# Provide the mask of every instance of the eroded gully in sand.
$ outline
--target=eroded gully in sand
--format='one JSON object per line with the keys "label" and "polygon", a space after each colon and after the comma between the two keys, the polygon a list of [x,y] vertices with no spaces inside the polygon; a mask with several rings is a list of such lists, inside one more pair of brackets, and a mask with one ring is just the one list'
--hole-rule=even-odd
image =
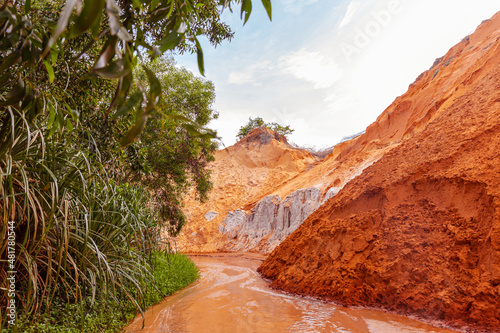
{"label": "eroded gully in sand", "polygon": [[169,297],[145,312],[145,325],[142,330],[142,317],[138,315],[125,332],[139,332],[143,333],[162,332],[174,333],[183,332],[197,333],[212,332],[228,333],[243,332],[310,332],[397,333],[454,332],[446,329],[439,328],[408,318],[373,310],[347,308],[314,300],[281,293],[268,288],[268,282],[264,281],[256,271],[262,260],[259,256],[245,255],[216,254],[212,256],[191,256],[201,271],[201,278],[195,283]]}

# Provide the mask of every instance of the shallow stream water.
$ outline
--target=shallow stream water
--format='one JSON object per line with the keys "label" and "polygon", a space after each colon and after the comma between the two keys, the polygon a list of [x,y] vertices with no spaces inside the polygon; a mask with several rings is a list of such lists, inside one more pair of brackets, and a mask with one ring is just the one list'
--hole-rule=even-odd
{"label": "shallow stream water", "polygon": [[195,333],[280,332],[315,332],[394,333],[455,332],[450,330],[435,327],[412,319],[374,310],[347,308],[310,299],[290,295],[269,289],[269,283],[263,280],[256,271],[262,261],[261,257],[246,255],[217,255],[211,256],[193,256],[192,258],[201,270],[201,278],[193,284],[169,297],[145,312],[145,326],[142,330],[142,316],[137,316],[126,331],[147,333],[158,332],[178,333],[183,332]]}

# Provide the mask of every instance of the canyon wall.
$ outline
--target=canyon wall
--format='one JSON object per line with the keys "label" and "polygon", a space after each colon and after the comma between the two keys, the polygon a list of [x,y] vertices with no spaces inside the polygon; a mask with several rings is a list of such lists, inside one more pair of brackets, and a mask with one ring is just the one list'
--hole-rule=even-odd
{"label": "canyon wall", "polygon": [[173,241],[175,249],[185,252],[216,252],[216,251],[269,253],[292,232],[312,213],[367,167],[376,161],[400,142],[385,143],[380,144],[371,139],[362,148],[346,152],[346,148],[352,147],[362,136],[340,144],[334,147],[332,152],[324,158],[315,157],[309,151],[291,146],[284,137],[265,128],[259,128],[249,133],[247,137],[232,146],[217,152],[216,161],[210,164],[214,186],[207,202],[202,204],[195,200],[194,194],[187,198],[184,209],[188,222],[180,236]]}
{"label": "canyon wall", "polygon": [[497,14],[439,59],[410,86],[408,92],[400,97],[367,129],[366,133],[352,142],[339,153],[336,159],[352,161],[352,157],[374,147],[389,147],[358,176],[345,184],[341,190],[307,218],[305,222],[275,249],[259,269],[263,276],[272,280],[272,287],[300,294],[311,295],[348,305],[380,307],[403,314],[438,320],[446,324],[476,332],[500,332],[500,14]]}
{"label": "canyon wall", "polygon": [[[249,214],[255,203],[272,194],[275,188],[288,181],[311,166],[317,159],[306,150],[298,149],[291,146],[284,137],[265,128],[259,128],[254,130],[245,138],[234,145],[218,151],[215,156],[216,160],[210,165],[214,187],[209,196],[209,200],[204,203],[197,202],[194,195],[189,196],[184,203],[184,211],[187,217],[188,221],[181,234],[173,243],[177,250],[188,252],[209,252],[220,251],[223,247],[231,248],[226,244],[229,240],[236,249],[235,238],[230,238],[223,230],[228,213],[240,210],[242,215]],[[251,248],[239,246],[240,250],[252,250]]]}
{"label": "canyon wall", "polygon": [[311,188],[298,190],[294,192],[283,200],[279,195],[268,196],[263,199],[252,209],[250,213],[240,210],[233,212],[229,212],[221,227],[221,232],[227,235],[228,239],[220,250],[236,252],[250,249],[265,253],[270,252],[289,235],[300,226],[303,221],[321,205],[321,193],[318,188],[312,187]]}

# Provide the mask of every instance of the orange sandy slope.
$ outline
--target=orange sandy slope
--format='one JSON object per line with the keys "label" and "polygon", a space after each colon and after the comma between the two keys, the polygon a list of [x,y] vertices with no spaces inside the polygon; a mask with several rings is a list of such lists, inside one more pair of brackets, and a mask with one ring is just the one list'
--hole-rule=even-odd
{"label": "orange sandy slope", "polygon": [[399,97],[367,130],[365,134],[354,141],[335,158],[355,165],[351,157],[374,148],[391,147],[374,163],[313,214],[272,253],[259,269],[264,276],[271,279],[274,287],[301,294],[313,295],[345,304],[377,307],[437,320],[459,327],[488,332],[500,331],[500,12],[479,27],[476,32],[454,47],[428,71],[422,74],[403,96]]}

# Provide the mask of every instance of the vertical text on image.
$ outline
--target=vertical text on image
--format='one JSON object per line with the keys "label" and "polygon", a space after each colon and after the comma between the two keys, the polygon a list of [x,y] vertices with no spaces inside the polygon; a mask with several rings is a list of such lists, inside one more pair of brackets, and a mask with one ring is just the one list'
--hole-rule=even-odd
{"label": "vertical text on image", "polygon": [[16,272],[15,268],[16,258],[15,246],[16,242],[15,223],[14,221],[9,221],[8,223],[7,242],[7,258],[8,268],[7,273],[8,293],[7,291],[8,301],[6,314],[7,316],[9,325],[15,325],[16,315],[16,301],[15,297],[16,293]]}

